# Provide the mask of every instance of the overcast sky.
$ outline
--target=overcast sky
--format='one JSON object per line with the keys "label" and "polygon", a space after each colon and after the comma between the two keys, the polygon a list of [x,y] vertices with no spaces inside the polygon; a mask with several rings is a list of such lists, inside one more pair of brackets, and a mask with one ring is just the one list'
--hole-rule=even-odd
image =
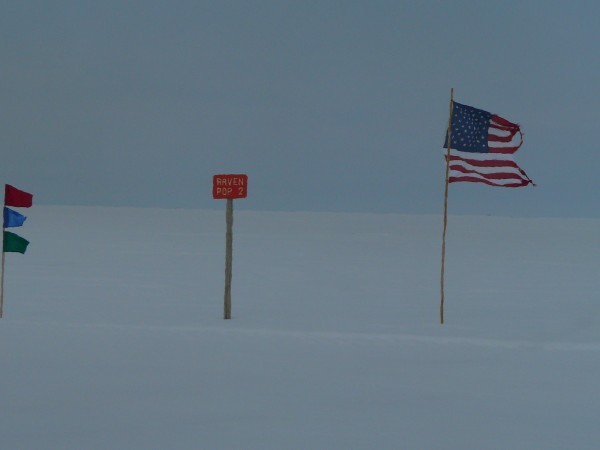
{"label": "overcast sky", "polygon": [[37,204],[54,204],[224,208],[222,201],[212,200],[212,175],[219,173],[248,173],[249,198],[236,201],[236,209],[420,213],[443,213],[444,166],[441,149],[447,124],[450,87],[455,88],[455,100],[496,113],[522,125],[526,140],[515,159],[539,186],[518,189],[494,188],[479,184],[457,183],[450,186],[449,213],[542,216],[600,216],[598,117],[600,101],[600,5],[597,1],[335,1],[170,0],[166,1],[2,0],[0,14],[0,137],[2,145],[0,180],[34,193]]}

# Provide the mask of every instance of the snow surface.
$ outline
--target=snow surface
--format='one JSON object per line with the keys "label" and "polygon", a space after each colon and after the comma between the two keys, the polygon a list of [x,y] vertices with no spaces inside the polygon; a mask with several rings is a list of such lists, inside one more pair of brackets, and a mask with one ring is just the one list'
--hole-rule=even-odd
{"label": "snow surface", "polygon": [[65,207],[34,207],[19,234],[32,241],[26,255],[6,254],[4,318],[0,322],[0,449],[544,449],[600,449],[600,393],[600,219],[522,219],[462,216],[449,216],[446,270],[446,325],[438,325],[441,216],[234,212],[233,320],[222,320],[226,214],[222,211]]}

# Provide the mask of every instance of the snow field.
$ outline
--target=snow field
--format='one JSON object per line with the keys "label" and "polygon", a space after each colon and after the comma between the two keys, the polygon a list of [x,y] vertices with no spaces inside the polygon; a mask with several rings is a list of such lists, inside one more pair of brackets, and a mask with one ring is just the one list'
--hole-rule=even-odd
{"label": "snow field", "polygon": [[5,316],[0,322],[0,449],[400,449],[596,449],[599,441],[600,310],[599,219],[522,219],[449,216],[446,267],[446,325],[438,325],[441,222],[440,216],[252,212],[235,210],[233,257],[233,320],[223,321],[225,211],[66,207],[34,207],[21,234],[32,242],[26,255],[7,254],[5,281]]}

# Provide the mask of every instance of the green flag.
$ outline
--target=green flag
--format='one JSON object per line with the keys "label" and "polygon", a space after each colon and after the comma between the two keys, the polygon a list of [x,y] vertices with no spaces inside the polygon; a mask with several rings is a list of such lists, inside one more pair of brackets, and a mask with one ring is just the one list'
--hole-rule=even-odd
{"label": "green flag", "polygon": [[4,231],[3,244],[3,252],[16,252],[24,254],[29,243],[30,242],[14,233],[8,231]]}

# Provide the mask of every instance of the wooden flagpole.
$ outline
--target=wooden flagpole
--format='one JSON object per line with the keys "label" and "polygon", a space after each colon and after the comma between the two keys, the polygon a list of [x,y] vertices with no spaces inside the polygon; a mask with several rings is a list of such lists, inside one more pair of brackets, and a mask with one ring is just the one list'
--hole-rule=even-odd
{"label": "wooden flagpole", "polygon": [[[4,283],[5,261],[5,254],[3,244],[2,245],[2,261],[0,287],[0,318],[4,317],[3,316],[3,299]],[[2,239],[4,238],[4,228],[3,230],[3,234]]]}
{"label": "wooden flagpole", "polygon": [[[3,316],[3,302],[4,282],[5,263],[4,240],[5,229],[3,223],[2,244],[2,260],[0,280],[0,318],[4,317]],[[4,198],[3,204],[6,208],[6,198]],[[6,193],[6,188],[5,191]]]}
{"label": "wooden flagpole", "polygon": [[225,282],[224,305],[224,319],[231,319],[231,291],[232,269],[232,236],[233,214],[233,199],[227,199],[226,212],[226,223],[227,227],[226,236],[226,247]]}
{"label": "wooden flagpole", "polygon": [[444,206],[443,229],[442,249],[441,270],[441,291],[440,314],[440,323],[444,325],[444,280],[445,258],[446,239],[447,219],[447,211],[449,179],[449,167],[451,143],[452,131],[453,94],[453,87],[451,90],[449,111],[448,134],[446,160],[445,183]]}

